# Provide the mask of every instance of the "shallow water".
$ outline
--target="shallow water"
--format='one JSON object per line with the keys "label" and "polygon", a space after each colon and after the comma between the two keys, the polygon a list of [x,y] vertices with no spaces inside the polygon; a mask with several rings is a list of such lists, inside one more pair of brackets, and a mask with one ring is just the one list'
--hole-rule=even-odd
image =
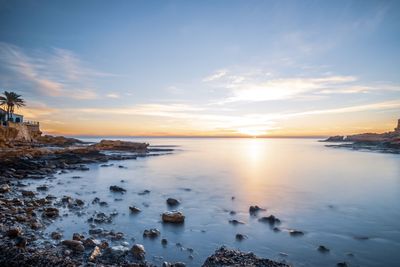
{"label": "shallow water", "polygon": [[[89,165],[91,171],[76,171],[58,175],[52,180],[30,181],[31,188],[44,184],[51,186],[50,193],[59,196],[67,195],[84,200],[87,208],[81,217],[71,214],[57,220],[45,230],[49,233],[58,228],[62,229],[65,237],[70,238],[74,232],[86,232],[90,229],[87,220],[94,211],[102,211],[108,214],[115,210],[119,212],[111,224],[104,224],[99,227],[124,232],[130,245],[141,242],[146,248],[149,261],[159,265],[163,261],[184,261],[190,266],[199,266],[217,248],[224,244],[229,247],[255,252],[258,256],[291,263],[295,266],[334,266],[339,262],[345,261],[351,266],[398,266],[400,259],[400,155],[385,154],[328,148],[314,139],[225,139],[191,138],[131,138],[136,141],[145,141],[155,145],[178,145],[174,154],[115,162],[115,166],[103,168],[98,164]],[[160,222],[160,214],[168,209],[165,200],[172,196],[182,202],[177,208],[185,213],[186,221],[182,226],[165,225]],[[281,219],[280,232],[274,232],[271,227],[258,221],[256,217],[250,216],[248,211],[250,204],[265,207],[267,211],[259,213],[258,217],[273,214]],[[143,229],[158,228],[161,232],[161,237],[153,240],[142,238]],[[110,193],[109,185],[118,185],[128,190],[125,194]],[[108,202],[108,208],[90,204],[95,197]],[[293,237],[288,234],[288,229],[297,229],[305,232],[305,236]],[[128,208],[131,204],[137,206],[143,211],[133,216]],[[317,251],[319,244],[328,247],[331,252],[323,254]],[[240,242],[235,240],[236,233],[246,234],[248,238]],[[243,225],[233,225],[229,223],[232,218],[243,221]],[[160,243],[161,238],[168,239],[169,243],[165,248]],[[138,195],[145,189],[151,190],[148,195]],[[237,211],[236,215],[229,215],[230,210]],[[182,243],[183,249],[179,247],[175,243]],[[186,248],[194,248],[192,254]],[[77,174],[83,178],[73,179]],[[151,256],[162,256],[162,260]],[[127,168],[117,168],[120,164]],[[114,201],[120,197],[123,201]]]}

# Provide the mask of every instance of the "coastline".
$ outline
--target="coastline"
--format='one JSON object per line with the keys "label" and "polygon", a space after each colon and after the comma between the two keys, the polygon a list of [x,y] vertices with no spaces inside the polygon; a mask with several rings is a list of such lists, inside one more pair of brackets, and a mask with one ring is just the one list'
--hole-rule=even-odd
{"label": "coastline", "polygon": [[[116,160],[120,161],[142,157],[165,155],[173,152],[174,148],[160,147],[152,147],[145,143],[140,143],[105,140],[94,144],[86,144],[76,139],[46,137],[46,141],[31,143],[15,143],[13,147],[4,148],[0,149],[0,201],[1,205],[0,230],[3,238],[0,244],[0,264],[11,266],[79,266],[83,264],[89,266],[96,263],[108,266],[155,266],[145,260],[151,255],[145,255],[144,248],[134,246],[130,249],[125,247],[110,247],[107,240],[124,239],[124,233],[110,231],[92,232],[85,236],[76,232],[73,237],[61,237],[59,233],[52,233],[53,241],[57,241],[54,246],[43,233],[44,229],[60,216],[60,208],[67,208],[70,213],[78,212],[83,209],[84,204],[82,200],[65,196],[59,199],[51,195],[51,188],[37,187],[36,192],[24,190],[24,179],[42,179],[53,177],[57,172],[80,171],[87,171],[86,164],[95,163],[101,163],[105,167],[109,166],[107,162]],[[224,266],[250,264],[261,266],[289,266],[285,264],[259,258],[252,254],[221,248],[213,255],[208,258],[203,266]],[[162,266],[186,266],[182,262],[173,263],[165,262]],[[43,199],[38,196],[38,191],[45,191],[49,194]],[[119,186],[109,190],[122,190]],[[107,220],[112,218],[105,217],[98,220]]]}

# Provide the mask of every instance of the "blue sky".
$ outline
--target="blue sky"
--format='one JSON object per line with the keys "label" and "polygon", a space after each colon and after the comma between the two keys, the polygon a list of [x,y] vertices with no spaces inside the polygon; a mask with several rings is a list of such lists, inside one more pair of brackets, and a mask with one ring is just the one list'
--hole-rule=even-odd
{"label": "blue sky", "polygon": [[400,1],[115,1],[0,1],[0,89],[17,91],[27,99],[28,107],[20,112],[34,120],[40,120],[45,131],[64,134],[165,135],[315,135],[391,130],[400,114]]}

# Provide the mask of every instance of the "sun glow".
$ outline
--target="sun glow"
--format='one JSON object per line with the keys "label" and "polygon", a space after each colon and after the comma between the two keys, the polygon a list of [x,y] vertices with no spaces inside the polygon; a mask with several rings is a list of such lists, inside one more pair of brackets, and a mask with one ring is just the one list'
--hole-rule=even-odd
{"label": "sun glow", "polygon": [[257,137],[263,135],[265,135],[267,133],[265,128],[253,127],[255,128],[245,128],[237,129],[237,132],[241,134],[253,137]]}

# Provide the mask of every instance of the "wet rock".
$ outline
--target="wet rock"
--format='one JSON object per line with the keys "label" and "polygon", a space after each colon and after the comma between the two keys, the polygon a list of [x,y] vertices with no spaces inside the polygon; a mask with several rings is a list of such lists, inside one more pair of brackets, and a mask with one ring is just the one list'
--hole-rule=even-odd
{"label": "wet rock", "polygon": [[354,236],[353,238],[357,240],[361,240],[362,241],[370,239],[369,237],[365,236]]}
{"label": "wet rock", "polygon": [[72,176],[72,179],[81,179],[83,177],[79,176]]}
{"label": "wet rock", "polygon": [[162,239],[161,240],[161,244],[164,246],[168,244],[168,240],[164,238]]}
{"label": "wet rock", "polygon": [[330,249],[329,249],[323,245],[321,245],[318,247],[318,251],[322,253],[326,253],[330,251]]}
{"label": "wet rock", "polygon": [[338,265],[336,266],[341,267],[346,267],[349,265],[345,262],[340,262],[336,264]]}
{"label": "wet rock", "polygon": [[62,234],[58,232],[52,232],[51,234],[51,238],[55,240],[60,240],[62,238]]}
{"label": "wet rock", "polygon": [[0,187],[0,193],[6,193],[11,191],[11,187],[7,184],[2,184]]}
{"label": "wet rock", "polygon": [[166,201],[169,206],[176,206],[180,204],[180,202],[176,199],[172,198],[168,198]]}
{"label": "wet rock", "polygon": [[26,248],[27,240],[28,239],[22,236],[17,236],[15,239],[15,246],[19,248],[24,249]]}
{"label": "wet rock", "polygon": [[22,235],[22,229],[19,227],[14,227],[10,228],[10,229],[6,231],[6,236],[10,237],[11,238],[15,238],[21,235]]}
{"label": "wet rock", "polygon": [[228,249],[224,247],[219,248],[221,249],[216,250],[214,254],[207,258],[202,267],[216,267],[239,266],[248,266],[269,267],[290,267],[288,265],[270,260],[257,257],[254,253],[246,253],[235,250]]}
{"label": "wet rock", "polygon": [[145,195],[150,193],[150,190],[145,190],[143,191],[138,193],[138,195]]}
{"label": "wet rock", "polygon": [[61,200],[62,203],[67,204],[71,204],[73,203],[73,199],[69,196],[63,196]]}
{"label": "wet rock", "polygon": [[103,233],[103,229],[99,228],[100,229],[91,229],[89,230],[89,234],[94,235],[100,234]]}
{"label": "wet rock", "polygon": [[122,193],[127,191],[124,189],[124,188],[114,185],[109,187],[110,191],[115,192],[117,192]]}
{"label": "wet rock", "polygon": [[79,252],[83,252],[85,249],[81,241],[73,240],[64,240],[60,243],[68,248],[74,251]]}
{"label": "wet rock", "polygon": [[130,206],[129,208],[132,213],[137,213],[142,211],[137,207],[135,206]]}
{"label": "wet rock", "polygon": [[144,230],[143,237],[154,238],[158,237],[160,235],[160,231],[159,230],[154,228],[155,229]]}
{"label": "wet rock", "polygon": [[304,232],[302,231],[291,229],[290,231],[289,229],[289,234],[292,236],[303,236],[304,234]]}
{"label": "wet rock", "polygon": [[106,223],[110,223],[112,222],[112,218],[111,216],[107,216],[105,213],[101,212],[102,213],[97,213],[94,217],[90,218],[89,217],[89,222],[92,221],[93,221],[98,224]]}
{"label": "wet rock", "polygon": [[32,191],[30,191],[22,190],[21,192],[24,197],[34,197],[35,195],[36,194]]}
{"label": "wet rock", "polygon": [[92,238],[88,238],[83,241],[83,246],[84,244],[85,248],[90,247],[95,247],[101,245],[101,242],[98,240]]}
{"label": "wet rock", "polygon": [[50,208],[45,208],[43,212],[42,216],[48,218],[55,218],[59,216],[59,210],[57,208],[49,207]]}
{"label": "wet rock", "polygon": [[235,225],[242,224],[246,224],[244,222],[236,220],[237,219],[232,219],[234,220],[229,220],[229,223]]}
{"label": "wet rock", "polygon": [[250,206],[249,209],[249,213],[253,215],[254,215],[260,211],[264,211],[267,209],[260,208],[260,207],[256,205],[254,206]]}
{"label": "wet rock", "polygon": [[182,212],[178,211],[167,211],[162,214],[162,218],[163,222],[168,223],[183,223],[185,219],[185,217]]}
{"label": "wet rock", "polygon": [[171,263],[167,262],[163,262],[162,267],[186,267],[186,264],[182,262]]}
{"label": "wet rock", "polygon": [[272,224],[270,225],[279,224],[280,222],[280,220],[273,215],[271,215],[269,216],[260,218],[260,219],[257,220],[264,223]]}
{"label": "wet rock", "polygon": [[131,251],[134,257],[135,258],[139,260],[143,260],[145,257],[145,252],[146,254],[144,246],[140,244],[134,244],[132,248],[131,247]]}
{"label": "wet rock", "polygon": [[103,207],[108,206],[108,203],[104,201],[100,201],[102,202],[99,202],[99,205]]}
{"label": "wet rock", "polygon": [[78,241],[82,241],[84,238],[84,236],[78,233],[73,233],[73,238],[71,239]]}
{"label": "wet rock", "polygon": [[237,213],[234,211],[230,211],[229,214],[231,215],[235,215]]}
{"label": "wet rock", "polygon": [[92,204],[96,204],[100,202],[100,199],[97,197],[96,197],[92,200]]}
{"label": "wet rock", "polygon": [[235,240],[241,241],[248,238],[246,237],[248,236],[241,234],[236,234],[235,238],[237,239]]}
{"label": "wet rock", "polygon": [[39,191],[47,191],[49,189],[47,185],[44,185],[36,187],[36,190]]}
{"label": "wet rock", "polygon": [[96,246],[91,253],[88,260],[91,262],[95,262],[96,258],[101,254],[101,251],[99,247],[97,246]]}

